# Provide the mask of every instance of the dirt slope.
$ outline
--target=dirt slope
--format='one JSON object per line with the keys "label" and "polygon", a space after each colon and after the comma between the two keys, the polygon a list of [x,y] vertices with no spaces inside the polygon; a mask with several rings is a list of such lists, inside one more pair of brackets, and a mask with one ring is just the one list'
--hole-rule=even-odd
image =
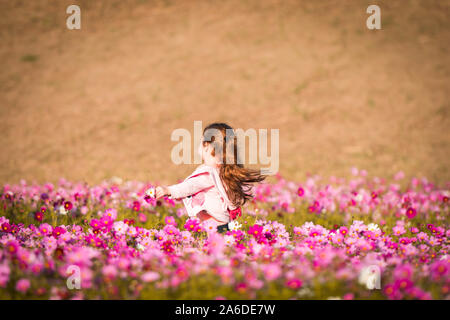
{"label": "dirt slope", "polygon": [[[382,30],[372,31],[365,28],[366,10],[371,1],[264,1],[258,0],[206,1],[0,1],[0,59],[1,63],[0,84],[0,182],[37,181],[57,181],[59,177],[95,182],[114,176],[130,179],[173,182],[190,172],[194,166],[177,166],[170,161],[170,152],[175,143],[169,139],[174,128],[193,129],[193,120],[226,121],[238,128],[280,128],[280,173],[295,179],[303,179],[307,173],[342,176],[348,175],[352,166],[367,169],[370,175],[389,177],[401,169],[409,176],[425,176],[439,183],[450,181],[449,160],[450,156],[449,56],[450,31],[448,27],[449,1],[378,1],[382,10]],[[82,13],[82,30],[66,29],[66,7],[73,3],[80,5]]]}

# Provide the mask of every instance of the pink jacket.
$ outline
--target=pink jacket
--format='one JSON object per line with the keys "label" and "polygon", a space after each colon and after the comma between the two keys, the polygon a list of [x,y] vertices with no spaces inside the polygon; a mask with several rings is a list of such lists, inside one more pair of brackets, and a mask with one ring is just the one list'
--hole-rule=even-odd
{"label": "pink jacket", "polygon": [[227,223],[230,221],[230,210],[234,210],[238,209],[230,202],[220,178],[218,169],[204,164],[197,167],[195,171],[182,182],[168,187],[172,198],[179,199],[181,198],[190,217],[195,217],[200,211],[204,210],[215,219],[220,222]]}

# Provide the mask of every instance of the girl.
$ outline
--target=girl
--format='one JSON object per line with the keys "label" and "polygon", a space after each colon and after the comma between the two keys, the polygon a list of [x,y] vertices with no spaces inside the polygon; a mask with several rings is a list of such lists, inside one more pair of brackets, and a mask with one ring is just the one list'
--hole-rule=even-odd
{"label": "girl", "polygon": [[197,217],[202,221],[213,221],[217,226],[219,233],[228,230],[228,222],[235,219],[237,215],[241,215],[240,207],[247,201],[252,198],[251,190],[253,183],[264,181],[265,176],[260,174],[259,170],[248,169],[238,162],[237,138],[232,128],[224,123],[212,123],[203,130],[203,136],[198,151],[204,163],[182,182],[168,187],[162,186],[156,188],[156,198],[167,196],[182,200],[190,217]]}

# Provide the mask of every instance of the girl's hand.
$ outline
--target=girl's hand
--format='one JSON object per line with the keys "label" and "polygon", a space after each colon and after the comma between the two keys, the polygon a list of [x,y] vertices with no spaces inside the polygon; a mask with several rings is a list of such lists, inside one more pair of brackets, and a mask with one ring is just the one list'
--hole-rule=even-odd
{"label": "girl's hand", "polygon": [[156,199],[162,198],[163,197],[167,195],[170,195],[170,193],[167,187],[161,186],[157,186],[155,192],[156,190]]}

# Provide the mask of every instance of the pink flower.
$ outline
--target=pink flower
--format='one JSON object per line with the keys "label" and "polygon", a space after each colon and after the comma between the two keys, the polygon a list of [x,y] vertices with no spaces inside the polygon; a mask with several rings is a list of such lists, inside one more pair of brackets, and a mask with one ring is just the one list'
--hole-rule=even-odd
{"label": "pink flower", "polygon": [[103,276],[109,280],[110,280],[114,279],[117,275],[117,268],[113,265],[106,265],[102,268],[102,272]]}
{"label": "pink flower", "polygon": [[415,234],[419,232],[419,229],[415,227],[411,227],[410,229],[411,233],[414,233]]}
{"label": "pink flower", "polygon": [[160,277],[159,273],[151,271],[144,273],[141,277],[142,281],[147,282],[152,282],[158,280]]}
{"label": "pink flower", "polygon": [[426,233],[423,232],[421,232],[417,234],[417,236],[418,240],[422,241],[426,241],[430,238],[429,237]]}
{"label": "pink flower", "polygon": [[171,225],[175,226],[177,225],[174,217],[172,216],[166,216],[165,218],[165,222],[167,225]]}
{"label": "pink flower", "polygon": [[341,234],[344,236],[348,234],[348,228],[343,226],[344,227],[339,228],[340,235]]}
{"label": "pink flower", "polygon": [[394,177],[394,180],[398,180],[397,181],[402,179],[406,176],[405,175],[403,171],[400,171],[396,173]]}
{"label": "pink flower", "polygon": [[23,278],[23,279],[18,280],[16,284],[16,290],[22,293],[24,293],[29,289],[30,285],[30,281],[27,279]]}
{"label": "pink flower", "polygon": [[348,294],[344,294],[343,299],[344,300],[353,300],[354,298],[354,294],[352,293],[346,293]]}
{"label": "pink flower", "polygon": [[42,235],[48,235],[52,234],[53,228],[49,224],[45,223],[43,224],[41,224],[39,229]]}
{"label": "pink flower", "polygon": [[394,235],[398,236],[402,235],[407,232],[406,231],[403,226],[399,225],[396,225],[396,226],[392,228],[392,229],[394,233]]}
{"label": "pink flower", "polygon": [[275,263],[270,263],[270,264],[263,266],[263,270],[265,278],[270,281],[277,279],[281,274],[281,269],[279,265]]}
{"label": "pink flower", "polygon": [[442,261],[437,261],[432,264],[430,270],[431,268],[431,272],[432,278],[433,280],[446,279],[448,280],[449,267],[448,263],[444,260]]}
{"label": "pink flower", "polygon": [[139,212],[138,217],[139,222],[144,223],[147,221],[147,217],[144,213],[140,213]]}
{"label": "pink flower", "polygon": [[88,207],[87,206],[83,206],[80,210],[80,211],[82,215],[86,215],[88,212]]}

